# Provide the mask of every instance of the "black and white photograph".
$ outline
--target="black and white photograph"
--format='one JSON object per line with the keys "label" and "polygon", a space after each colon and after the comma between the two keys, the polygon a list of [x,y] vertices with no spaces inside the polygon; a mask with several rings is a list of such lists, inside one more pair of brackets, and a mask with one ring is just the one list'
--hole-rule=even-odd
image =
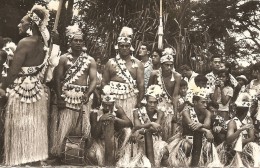
{"label": "black and white photograph", "polygon": [[260,0],[0,0],[0,167],[213,167],[260,167]]}

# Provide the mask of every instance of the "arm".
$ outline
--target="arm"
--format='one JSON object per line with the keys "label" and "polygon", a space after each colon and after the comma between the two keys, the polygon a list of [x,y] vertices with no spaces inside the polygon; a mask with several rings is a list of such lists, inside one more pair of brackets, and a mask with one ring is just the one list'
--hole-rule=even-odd
{"label": "arm", "polygon": [[137,77],[136,79],[137,83],[137,87],[139,91],[138,93],[137,102],[137,107],[139,107],[142,100],[144,96],[145,89],[144,84],[144,68],[142,63],[140,61],[138,64],[137,73]]}
{"label": "arm", "polygon": [[157,84],[155,79],[156,79],[157,76],[155,71],[153,71],[152,70],[151,75],[148,82],[148,87],[154,84]]}
{"label": "arm", "polygon": [[97,113],[93,112],[91,112],[90,115],[90,120],[91,130],[91,134],[94,139],[98,139],[101,134],[102,130],[102,123],[98,121],[97,120]]}
{"label": "arm", "polygon": [[58,66],[55,68],[54,73],[54,87],[58,100],[63,100],[61,96],[62,94],[62,85],[61,83],[64,79],[65,69],[64,67],[67,59],[65,55],[64,55],[60,58]]}
{"label": "arm", "polygon": [[219,96],[218,92],[219,86],[217,85],[216,84],[213,94],[211,94],[211,98],[213,102],[217,103],[218,98]]}
{"label": "arm", "polygon": [[[233,89],[231,88],[221,88],[221,103],[224,105],[226,105],[229,101],[233,95]],[[227,93],[224,92],[225,89],[228,89]]]}
{"label": "arm", "polygon": [[[247,130],[248,132],[248,138],[242,140],[243,145],[245,145],[250,142],[253,142],[255,138],[254,131],[254,127],[252,127],[252,128]],[[252,118],[250,119],[250,123],[253,123]]]}
{"label": "arm", "polygon": [[133,127],[132,123],[128,117],[126,115],[123,109],[121,108],[123,107],[116,106],[117,110],[116,112],[115,123],[115,128],[119,129],[122,128],[129,127]]}
{"label": "arm", "polygon": [[175,113],[174,114],[174,118],[173,118],[176,123],[177,121],[177,114],[178,108],[177,110],[178,99],[178,95],[180,87],[181,75],[177,73],[174,73],[175,83],[174,88],[174,92],[173,90],[172,96],[173,108]]}
{"label": "arm", "polygon": [[88,89],[85,94],[85,95],[87,98],[88,99],[90,95],[91,95],[94,90],[96,86],[97,78],[97,72],[96,61],[95,63],[94,59],[92,59],[90,64],[89,73],[89,77],[90,81]]}
{"label": "arm", "polygon": [[132,132],[134,132],[142,128],[143,128],[147,129],[151,127],[151,122],[143,124],[141,122],[139,119],[139,116],[137,111],[135,109],[133,113],[134,122],[134,126],[132,130]]}
{"label": "arm", "polygon": [[17,47],[16,51],[15,51],[11,67],[9,69],[7,76],[3,82],[2,86],[2,90],[3,89],[5,90],[9,85],[13,84],[14,80],[16,79],[18,74],[21,70],[21,68],[26,58],[27,52],[28,52],[28,48],[30,48],[30,47],[27,40],[26,39],[22,39],[18,44]]}
{"label": "arm", "polygon": [[243,130],[239,129],[236,130],[237,127],[236,126],[235,120],[234,122],[233,120],[229,122],[228,125],[226,140],[227,143],[230,144],[236,140],[239,136],[242,131]]}
{"label": "arm", "polygon": [[110,70],[109,72],[110,68],[110,64],[111,66],[110,59],[106,64],[104,69],[103,76],[101,83],[101,88],[105,87],[104,86],[109,84],[110,80],[111,76],[110,78]]}

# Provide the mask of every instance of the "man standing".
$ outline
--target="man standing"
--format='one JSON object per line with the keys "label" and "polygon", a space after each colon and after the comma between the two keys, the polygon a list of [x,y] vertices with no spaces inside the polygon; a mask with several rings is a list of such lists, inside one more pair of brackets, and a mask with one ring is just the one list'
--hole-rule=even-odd
{"label": "man standing", "polygon": [[112,93],[116,95],[117,99],[116,104],[120,105],[123,109],[130,120],[133,121],[133,117],[132,110],[136,107],[140,107],[141,101],[144,95],[144,68],[142,63],[138,60],[132,56],[131,37],[133,33],[132,29],[127,27],[123,27],[120,34],[118,38],[118,53],[115,58],[111,58],[106,64],[102,81],[102,85],[110,85]]}
{"label": "man standing", "polygon": [[162,55],[163,55],[160,60],[161,64],[161,69],[157,70],[154,70],[151,74],[149,81],[148,86],[155,84],[160,86],[163,91],[162,100],[157,107],[165,113],[165,118],[162,123],[162,127],[164,128],[163,132],[163,136],[162,136],[165,141],[169,138],[175,133],[175,129],[177,121],[177,105],[178,99],[177,99],[179,91],[181,78],[181,75],[175,71],[173,71],[174,58],[173,57],[175,54],[173,49],[171,48],[167,48],[163,51]]}
{"label": "man standing", "polygon": [[46,8],[36,4],[22,19],[18,26],[19,30],[19,34],[23,34],[29,31],[30,36],[19,41],[16,51],[14,55],[13,62],[8,72],[7,76],[0,87],[0,96],[4,96],[6,91],[8,98],[6,109],[5,122],[5,131],[4,164],[9,166],[25,164],[32,162],[42,161],[48,158],[48,136],[47,132],[48,114],[48,95],[46,91],[47,89],[44,83],[44,75],[48,66],[48,54],[47,50],[48,44],[48,38],[49,33],[46,27],[49,19],[49,13]]}
{"label": "man standing", "polygon": [[[55,92],[57,96],[58,116],[58,125],[56,130],[52,130],[54,131],[53,137],[55,135],[51,153],[58,157],[61,153],[63,140],[67,136],[72,132],[76,134],[82,134],[86,137],[88,137],[90,132],[90,126],[89,115],[91,107],[91,102],[90,97],[96,85],[96,78],[97,74],[96,63],[94,59],[82,51],[83,46],[84,44],[83,39],[83,35],[80,29],[76,26],[68,26],[66,34],[69,38],[70,48],[69,52],[61,56],[59,63],[54,73]],[[83,117],[82,133],[80,128],[75,128],[80,117]]]}
{"label": "man standing", "polygon": [[142,64],[143,62],[144,68],[144,81],[145,91],[147,88],[148,83],[150,76],[150,75],[153,69],[153,65],[152,61],[149,57],[150,51],[148,49],[148,45],[144,43],[140,46],[139,53],[139,54]]}

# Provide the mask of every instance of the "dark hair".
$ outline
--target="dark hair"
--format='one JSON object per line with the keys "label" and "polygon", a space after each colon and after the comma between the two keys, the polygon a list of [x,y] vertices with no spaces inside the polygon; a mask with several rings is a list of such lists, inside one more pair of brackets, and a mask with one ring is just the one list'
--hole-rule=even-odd
{"label": "dark hair", "polygon": [[178,69],[181,71],[186,70],[187,71],[191,71],[192,70],[191,67],[185,64],[183,65]]}
{"label": "dark hair", "polygon": [[180,83],[180,87],[187,86],[188,86],[188,83],[183,79],[181,79]]}
{"label": "dark hair", "polygon": [[197,87],[199,82],[203,82],[207,83],[208,81],[208,80],[204,75],[198,74],[200,75],[197,75],[194,79],[195,85],[196,83]]}
{"label": "dark hair", "polygon": [[5,37],[4,39],[3,37],[4,45],[5,45],[10,42],[12,42],[12,39],[9,37]]}
{"label": "dark hair", "polygon": [[260,73],[260,62],[255,63],[252,67],[252,70],[259,71]]}
{"label": "dark hair", "polygon": [[230,78],[230,74],[228,70],[226,69],[222,69],[218,71],[217,74],[218,76],[222,74],[224,74],[227,78],[226,83],[225,81],[224,86],[229,86],[234,87],[231,82]]}
{"label": "dark hair", "polygon": [[194,95],[192,99],[193,103],[194,101],[198,101],[202,98],[201,97]]}
{"label": "dark hair", "polygon": [[146,46],[147,50],[150,51],[151,51],[151,46],[146,42],[142,42],[140,46],[143,46],[141,45]]}
{"label": "dark hair", "polygon": [[159,57],[162,57],[162,50],[157,48],[153,49],[154,50],[150,53],[152,54],[154,52],[158,53]]}
{"label": "dark hair", "polygon": [[249,107],[241,107],[237,106],[236,109],[236,113],[241,113],[239,114],[246,113],[247,113],[249,109]]}
{"label": "dark hair", "polygon": [[207,104],[207,109],[209,109],[209,107],[212,107],[216,109],[219,109],[219,104],[215,102],[211,101]]}

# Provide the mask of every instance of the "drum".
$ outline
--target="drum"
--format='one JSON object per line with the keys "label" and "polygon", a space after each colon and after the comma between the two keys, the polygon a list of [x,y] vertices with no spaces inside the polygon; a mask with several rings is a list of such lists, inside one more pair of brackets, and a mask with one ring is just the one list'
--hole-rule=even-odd
{"label": "drum", "polygon": [[62,161],[64,163],[70,165],[82,166],[86,165],[85,159],[86,143],[87,143],[86,138],[85,138],[81,136],[70,136],[66,137],[63,144]]}

